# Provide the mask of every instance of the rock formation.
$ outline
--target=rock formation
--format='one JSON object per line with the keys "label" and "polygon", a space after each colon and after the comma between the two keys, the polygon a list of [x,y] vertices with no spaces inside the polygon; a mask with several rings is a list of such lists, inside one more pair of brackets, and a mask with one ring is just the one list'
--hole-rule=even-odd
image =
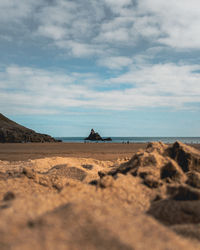
{"label": "rock formation", "polygon": [[106,138],[104,138],[103,141],[112,141],[112,138],[110,137]]}
{"label": "rock formation", "polygon": [[45,134],[36,133],[36,132],[32,130],[20,125],[9,119],[0,113],[0,142],[3,143],[16,143],[35,142],[56,142],[56,140],[50,136]]}
{"label": "rock formation", "polygon": [[94,129],[91,129],[90,135],[86,138],[85,139],[85,140],[98,141],[103,141],[102,137],[96,132],[95,133]]}
{"label": "rock formation", "polygon": [[113,140],[109,137],[104,139],[98,134],[100,133],[95,132],[94,129],[91,129],[90,135],[86,138],[84,140],[99,141],[111,141]]}

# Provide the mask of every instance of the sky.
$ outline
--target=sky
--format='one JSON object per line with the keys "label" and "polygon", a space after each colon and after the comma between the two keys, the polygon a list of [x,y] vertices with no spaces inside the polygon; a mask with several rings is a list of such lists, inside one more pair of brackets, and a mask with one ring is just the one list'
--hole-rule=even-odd
{"label": "sky", "polygon": [[0,0],[0,112],[21,124],[42,133],[47,133],[53,136],[87,136],[92,127],[104,136],[200,136],[200,0],[194,0],[58,0]]}

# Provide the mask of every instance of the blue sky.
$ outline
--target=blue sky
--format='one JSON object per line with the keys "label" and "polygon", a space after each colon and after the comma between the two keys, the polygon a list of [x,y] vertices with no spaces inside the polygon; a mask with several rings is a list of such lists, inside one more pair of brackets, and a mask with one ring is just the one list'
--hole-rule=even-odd
{"label": "blue sky", "polygon": [[200,136],[200,6],[200,2],[196,0],[137,0],[37,0],[0,0],[0,112],[20,123],[39,132],[48,133],[54,136],[86,136],[92,127],[100,132],[104,136]]}

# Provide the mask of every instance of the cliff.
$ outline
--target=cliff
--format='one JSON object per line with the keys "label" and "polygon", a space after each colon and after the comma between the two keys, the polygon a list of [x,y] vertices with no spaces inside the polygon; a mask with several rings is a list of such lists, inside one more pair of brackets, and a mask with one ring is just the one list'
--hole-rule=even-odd
{"label": "cliff", "polygon": [[33,142],[56,142],[56,140],[50,136],[49,135],[37,133],[33,130],[27,128],[9,119],[0,113],[0,142],[3,143],[14,143]]}

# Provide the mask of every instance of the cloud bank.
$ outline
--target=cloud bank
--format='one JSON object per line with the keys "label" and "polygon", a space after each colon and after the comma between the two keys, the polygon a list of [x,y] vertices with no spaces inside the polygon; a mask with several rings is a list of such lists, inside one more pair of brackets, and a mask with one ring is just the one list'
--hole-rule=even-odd
{"label": "cloud bank", "polygon": [[[0,0],[0,41],[3,45],[2,52],[6,47],[8,55],[10,48],[5,46],[15,46],[15,57],[20,58],[23,63],[15,64],[11,61],[1,62],[0,79],[0,105],[6,112],[37,113],[57,113],[63,110],[79,107],[116,110],[128,110],[146,107],[166,107],[178,109],[195,109],[199,106],[200,94],[199,78],[200,74],[199,58],[200,42],[200,2],[196,0],[183,0],[179,1],[165,0],[104,0],[100,1],[94,0],[42,0],[38,1],[30,0]],[[61,55],[69,61],[77,59],[86,60],[81,63],[85,68],[79,65],[72,70],[67,70],[63,63],[59,69],[50,69],[46,66],[40,67],[35,63],[27,65],[25,60],[18,51],[18,46],[27,46],[27,44],[34,45],[41,55],[40,61],[43,56],[44,51],[52,50],[56,54]],[[95,69],[90,69],[91,63]],[[31,56],[34,57],[34,51]]]}
{"label": "cloud bank", "polygon": [[[68,0],[46,0],[35,1],[31,0],[25,1],[9,0],[11,1],[2,0],[0,3],[0,17],[1,29],[6,23],[8,31],[20,27],[29,32],[25,33],[24,36],[28,36],[33,35],[49,39],[54,45],[65,49],[69,52],[76,56],[84,56],[94,54],[100,50],[103,54],[104,48],[110,48],[111,43],[115,47],[133,46],[142,38],[159,45],[166,45],[173,48],[186,49],[200,49],[200,32],[199,28],[200,18],[200,4],[198,0],[183,0],[175,2],[171,0],[167,1],[163,0],[139,0],[141,1],[127,0],[120,1],[104,0],[100,1],[94,0],[78,0],[74,1]],[[17,35],[16,32],[9,36]],[[86,49],[88,53],[84,53]]]}
{"label": "cloud bank", "polygon": [[27,112],[50,113],[57,113],[77,107],[82,108],[118,110],[128,110],[145,107],[170,107],[176,109],[194,109],[200,102],[200,90],[199,86],[200,70],[200,65],[195,65],[158,64],[153,66],[151,65],[131,65],[129,72],[111,78],[103,79],[98,75],[94,74],[75,73],[71,72],[67,74],[59,71],[50,71],[33,68],[14,66],[10,66],[0,72],[0,105],[8,112],[13,109],[19,113]]}

